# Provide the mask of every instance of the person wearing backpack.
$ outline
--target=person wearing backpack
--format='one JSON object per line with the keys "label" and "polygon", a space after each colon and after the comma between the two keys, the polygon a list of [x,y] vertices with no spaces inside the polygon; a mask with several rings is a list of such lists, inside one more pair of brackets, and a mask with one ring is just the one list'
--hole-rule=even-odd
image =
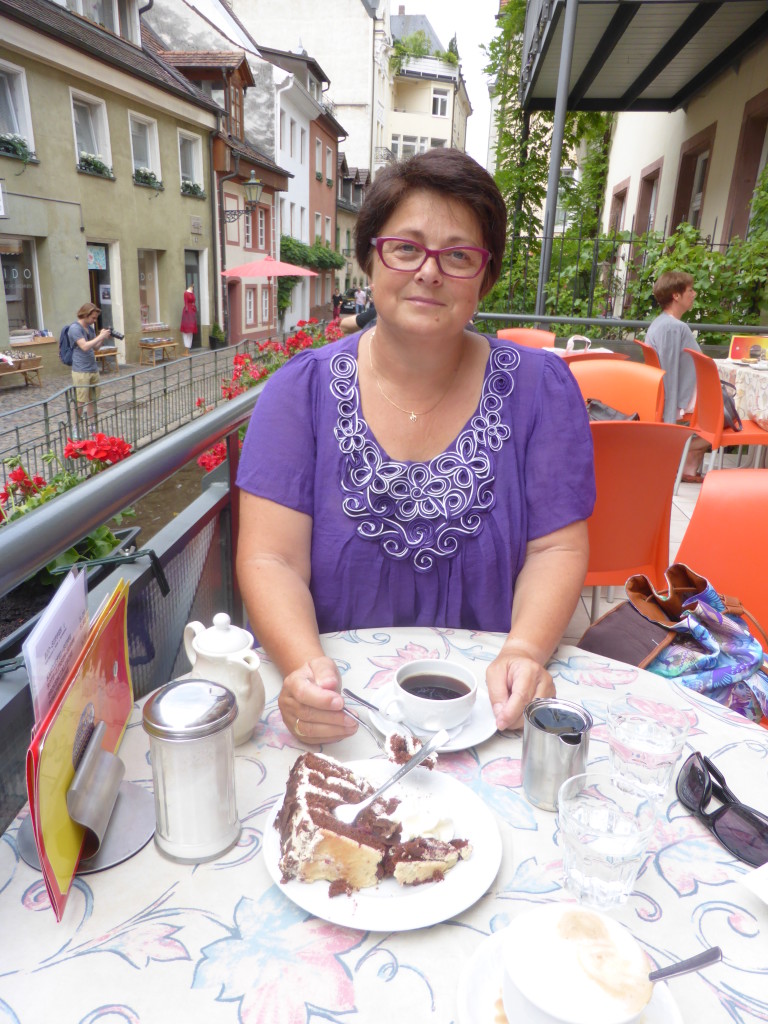
{"label": "person wearing backpack", "polygon": [[81,306],[77,313],[77,320],[69,326],[68,335],[72,351],[72,381],[76,391],[77,418],[79,423],[83,424],[85,419],[95,415],[95,405],[98,395],[99,374],[95,353],[102,343],[110,337],[110,328],[104,328],[96,335],[95,325],[101,312],[100,308],[90,302]]}

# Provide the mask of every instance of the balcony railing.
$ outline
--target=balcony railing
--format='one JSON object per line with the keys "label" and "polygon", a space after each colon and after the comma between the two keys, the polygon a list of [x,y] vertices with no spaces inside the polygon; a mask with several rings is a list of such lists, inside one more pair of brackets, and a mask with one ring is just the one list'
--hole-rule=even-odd
{"label": "balcony railing", "polygon": [[[174,432],[0,530],[0,598],[122,508],[130,506],[216,442],[227,439],[230,459],[204,479],[202,494],[155,536],[142,542],[142,550],[153,550],[170,586],[170,595],[163,597],[149,554],[139,556],[135,562],[119,567],[88,594],[91,614],[122,578],[130,582],[127,627],[134,696],[138,698],[189,669],[181,644],[184,625],[191,620],[210,622],[217,611],[226,611],[234,622],[242,625],[243,611],[233,570],[238,517],[230,499],[238,458],[238,428],[247,421],[262,389],[259,385]],[[26,800],[24,776],[25,754],[33,721],[32,704],[26,671],[20,667],[0,675],[0,829],[4,829]]]}

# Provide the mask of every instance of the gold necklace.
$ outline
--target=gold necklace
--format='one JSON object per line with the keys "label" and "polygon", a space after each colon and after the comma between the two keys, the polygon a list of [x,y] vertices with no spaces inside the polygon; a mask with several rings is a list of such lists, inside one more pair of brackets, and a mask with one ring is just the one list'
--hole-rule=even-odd
{"label": "gold necklace", "polygon": [[458,371],[461,359],[459,361],[448,385],[446,389],[437,401],[428,409],[418,414],[414,411],[403,408],[395,402],[387,395],[382,386],[373,364],[373,343],[376,332],[376,326],[371,331],[369,342],[369,358],[370,366],[377,388],[384,399],[391,405],[399,411],[407,415],[412,423],[416,423],[418,418],[426,416],[434,410],[443,400],[451,389]]}

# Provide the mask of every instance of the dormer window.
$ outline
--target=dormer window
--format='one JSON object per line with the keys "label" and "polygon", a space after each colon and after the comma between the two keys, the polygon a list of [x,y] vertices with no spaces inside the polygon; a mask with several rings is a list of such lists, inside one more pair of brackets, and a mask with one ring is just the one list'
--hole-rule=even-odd
{"label": "dormer window", "polygon": [[129,41],[138,45],[140,34],[137,0],[55,0],[55,2],[72,12],[97,24]]}
{"label": "dormer window", "polygon": [[240,82],[232,78],[229,85],[230,117],[230,134],[235,138],[243,140],[243,90]]}

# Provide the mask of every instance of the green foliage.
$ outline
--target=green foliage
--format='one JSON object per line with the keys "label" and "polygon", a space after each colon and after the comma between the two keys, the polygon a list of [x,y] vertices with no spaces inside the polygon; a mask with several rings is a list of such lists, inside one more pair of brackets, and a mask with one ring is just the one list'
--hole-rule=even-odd
{"label": "green foliage", "polygon": [[79,160],[77,166],[79,170],[109,178],[114,178],[113,169],[107,165],[98,154],[91,154],[81,150],[79,156]]}
{"label": "green foliage", "polygon": [[181,194],[197,198],[205,198],[206,194],[202,186],[199,184],[189,181],[183,180],[181,183]]}
{"label": "green foliage", "polygon": [[223,330],[218,322],[214,321],[209,330],[209,339],[213,339],[215,342],[224,343],[226,340]]}
{"label": "green foliage", "polygon": [[395,39],[393,45],[393,52],[390,58],[390,70],[395,74],[399,74],[402,69],[403,62],[410,57],[423,57],[432,55],[431,47],[426,33],[422,30],[418,31],[402,39]]}

